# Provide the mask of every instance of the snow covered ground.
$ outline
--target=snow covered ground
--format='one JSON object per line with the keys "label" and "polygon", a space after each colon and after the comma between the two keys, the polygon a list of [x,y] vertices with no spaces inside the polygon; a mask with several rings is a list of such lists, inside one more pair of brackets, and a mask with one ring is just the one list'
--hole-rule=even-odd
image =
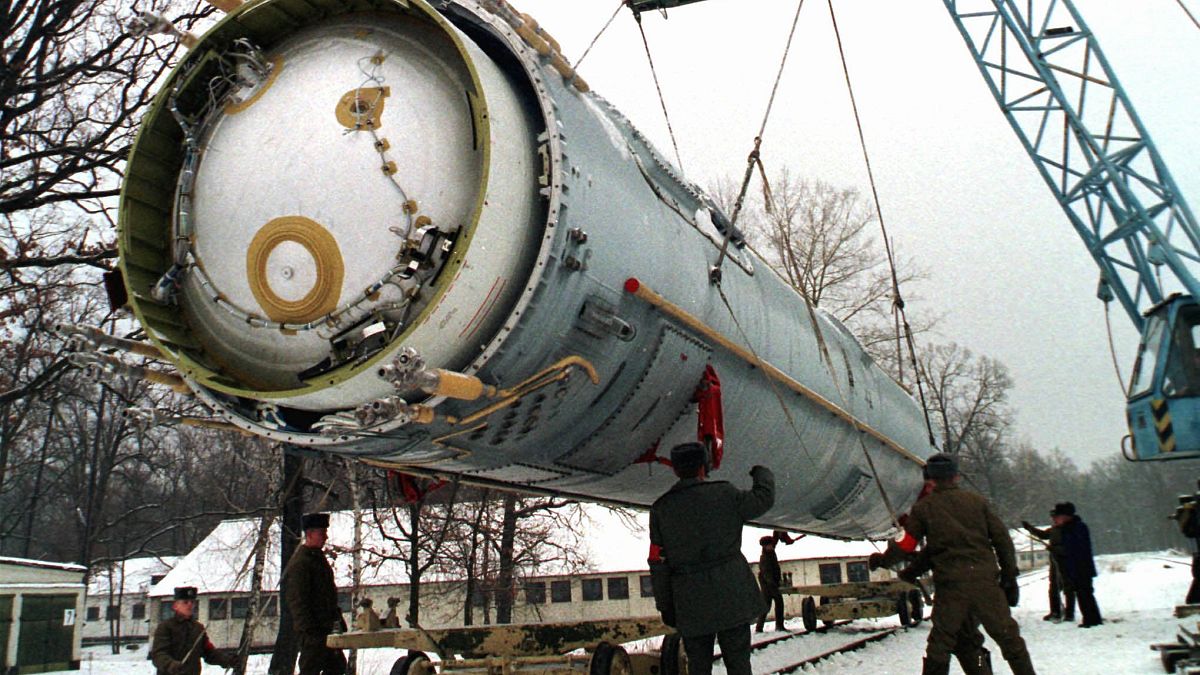
{"label": "snow covered ground", "polygon": [[[1190,580],[1190,558],[1176,553],[1139,553],[1099,557],[1096,595],[1107,624],[1096,628],[1080,629],[1073,624],[1044,622],[1040,618],[1046,613],[1047,573],[1043,570],[1023,576],[1021,606],[1014,611],[1039,673],[1053,675],[1123,674],[1132,675],[1162,673],[1157,653],[1148,649],[1151,643],[1170,641],[1174,637],[1178,621],[1172,617],[1173,607],[1184,599]],[[929,628],[927,621],[850,653],[837,655],[798,672],[824,675],[901,674],[919,673]],[[828,651],[854,640],[897,625],[895,618],[857,622],[820,634],[806,635],[756,650],[753,662],[754,672],[765,674]],[[145,648],[115,656],[102,647],[86,649],[80,673],[91,675],[153,675],[154,669],[145,659]],[[395,659],[404,654],[399,650],[366,650],[360,653],[360,675],[386,675]],[[996,673],[1009,673],[996,646],[988,640]],[[264,675],[269,657],[252,656],[250,673]],[[798,618],[787,623],[792,630],[801,630]],[[776,632],[755,636],[756,640],[780,636]],[[206,673],[220,673],[218,668],[206,667]],[[719,664],[713,671],[724,673]]]}

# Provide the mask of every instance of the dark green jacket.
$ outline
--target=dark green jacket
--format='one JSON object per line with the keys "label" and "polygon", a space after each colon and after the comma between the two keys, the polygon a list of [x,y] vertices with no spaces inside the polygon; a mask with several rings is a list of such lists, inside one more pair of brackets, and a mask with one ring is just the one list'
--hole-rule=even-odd
{"label": "dark green jacket", "polygon": [[760,552],[758,576],[759,583],[764,593],[773,595],[779,591],[782,575],[780,565],[776,554],[774,550]]}
{"label": "dark green jacket", "polygon": [[337,601],[337,591],[332,569],[321,549],[300,545],[290,560],[284,574],[284,585],[286,598],[295,629],[304,639],[322,642],[342,620]]}
{"label": "dark green jacket", "polygon": [[685,636],[710,634],[754,621],[767,609],[748,563],[741,552],[742,529],[745,521],[762,516],[774,503],[774,475],[763,466],[752,470],[753,488],[740,491],[728,482],[691,479],[682,479],[652,505],[650,512],[651,573],[656,605],[666,622]]}
{"label": "dark green jacket", "polygon": [[914,505],[905,526],[908,533],[918,541],[924,539],[933,569],[935,583],[974,581],[996,582],[998,574],[1015,578],[1017,572],[1015,550],[1007,529],[984,497],[953,485],[939,486],[932,493]]}
{"label": "dark green jacket", "polygon": [[181,675],[199,675],[201,671],[201,659],[210,664],[228,668],[236,664],[236,655],[215,649],[205,632],[204,625],[193,619],[183,619],[176,615],[159,623],[154,632],[150,656],[158,675],[168,675],[173,664],[182,664],[182,669],[175,672]]}

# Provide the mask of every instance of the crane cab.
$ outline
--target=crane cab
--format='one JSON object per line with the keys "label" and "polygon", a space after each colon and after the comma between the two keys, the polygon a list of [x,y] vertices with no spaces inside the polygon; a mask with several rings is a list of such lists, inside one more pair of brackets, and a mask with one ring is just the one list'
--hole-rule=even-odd
{"label": "crane cab", "polygon": [[1132,460],[1158,460],[1200,458],[1200,305],[1193,297],[1175,294],[1146,311],[1142,337],[1127,394],[1127,417],[1132,443],[1132,456],[1125,455]]}

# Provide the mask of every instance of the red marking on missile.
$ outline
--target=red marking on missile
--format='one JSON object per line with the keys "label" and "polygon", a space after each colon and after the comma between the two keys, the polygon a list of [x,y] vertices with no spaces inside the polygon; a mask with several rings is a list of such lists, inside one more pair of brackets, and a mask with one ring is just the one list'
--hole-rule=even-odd
{"label": "red marking on missile", "polygon": [[626,292],[632,293],[636,293],[639,289],[641,284],[639,280],[634,277],[629,277],[624,284],[624,288]]}
{"label": "red marking on missile", "polygon": [[497,277],[488,293],[475,312],[471,319],[459,335],[460,338],[469,337],[474,334],[482,324],[482,319],[487,315],[497,302],[506,284],[506,279],[501,277]]}

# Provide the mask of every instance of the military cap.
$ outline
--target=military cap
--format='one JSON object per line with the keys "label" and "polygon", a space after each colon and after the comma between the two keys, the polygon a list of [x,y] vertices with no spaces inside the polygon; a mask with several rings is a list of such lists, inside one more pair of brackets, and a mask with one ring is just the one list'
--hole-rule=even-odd
{"label": "military cap", "polygon": [[305,530],[313,529],[328,528],[329,524],[329,513],[314,513],[304,514],[302,518],[302,529]]}
{"label": "military cap", "polygon": [[1070,502],[1062,502],[1056,504],[1054,508],[1051,512],[1051,516],[1073,516],[1077,513],[1074,504]]}
{"label": "military cap", "polygon": [[760,538],[759,542],[761,546],[765,546],[771,544],[773,544],[775,540],[774,536],[764,536]]}
{"label": "military cap", "polygon": [[923,471],[925,479],[945,479],[958,475],[958,469],[957,462],[953,456],[945,453],[938,453],[927,458]]}
{"label": "military cap", "polygon": [[197,587],[186,586],[184,587],[174,587],[174,600],[197,600]]}
{"label": "military cap", "polygon": [[671,451],[671,463],[677,473],[690,474],[696,472],[700,467],[708,465],[708,452],[704,445],[694,442],[676,445]]}

